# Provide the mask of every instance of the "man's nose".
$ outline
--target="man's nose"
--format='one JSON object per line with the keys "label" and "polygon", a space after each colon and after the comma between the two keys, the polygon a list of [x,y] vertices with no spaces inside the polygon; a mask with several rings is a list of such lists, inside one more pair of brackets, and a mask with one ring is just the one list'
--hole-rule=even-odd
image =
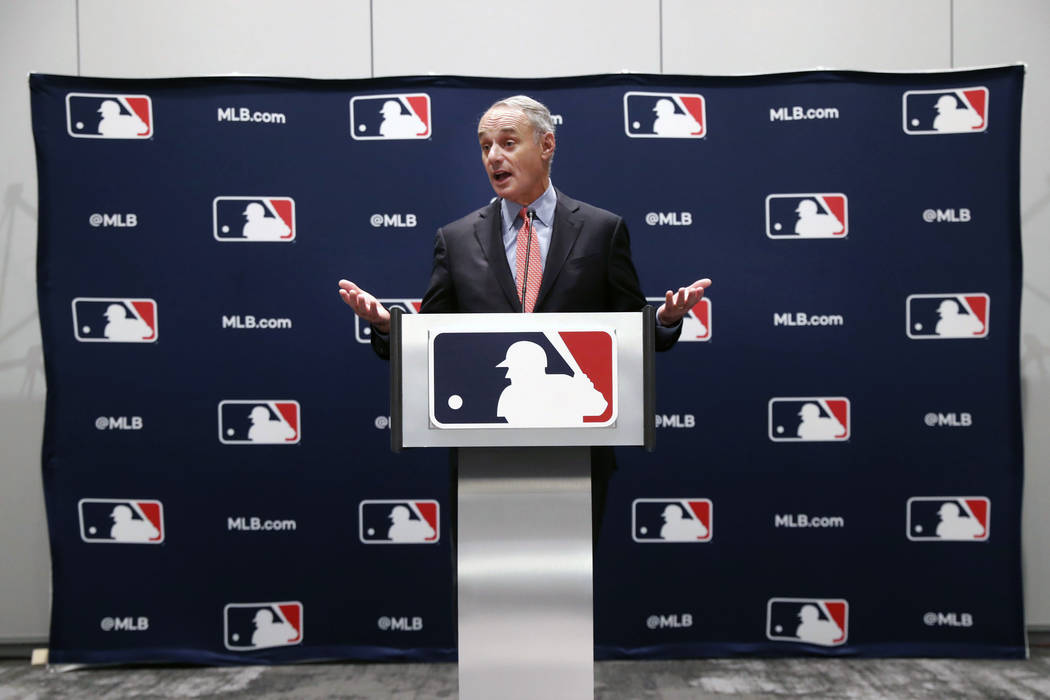
{"label": "man's nose", "polygon": [[497,146],[493,145],[489,150],[487,156],[487,162],[492,163],[497,163],[502,161],[503,155],[501,149]]}

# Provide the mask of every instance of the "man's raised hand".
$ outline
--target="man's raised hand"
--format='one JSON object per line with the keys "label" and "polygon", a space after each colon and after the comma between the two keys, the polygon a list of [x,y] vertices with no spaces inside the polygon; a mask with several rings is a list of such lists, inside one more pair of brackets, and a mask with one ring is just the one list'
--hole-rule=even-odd
{"label": "man's raised hand", "polygon": [[668,290],[665,294],[665,301],[657,311],[657,319],[663,326],[675,326],[692,307],[696,305],[703,296],[704,290],[712,284],[711,279],[705,278],[696,281],[687,287],[681,287],[675,292]]}
{"label": "man's raised hand", "polygon": [[390,315],[388,310],[372,295],[361,289],[352,282],[344,279],[339,281],[339,293],[344,302],[363,320],[371,324],[382,333],[388,333],[390,328]]}

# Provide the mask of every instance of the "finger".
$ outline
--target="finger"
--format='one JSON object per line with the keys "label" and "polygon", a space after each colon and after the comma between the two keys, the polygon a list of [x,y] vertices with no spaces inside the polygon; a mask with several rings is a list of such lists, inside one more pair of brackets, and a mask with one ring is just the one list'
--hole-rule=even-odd
{"label": "finger", "polygon": [[350,281],[345,279],[341,279],[338,284],[339,287],[348,291],[360,291],[360,289],[357,285]]}

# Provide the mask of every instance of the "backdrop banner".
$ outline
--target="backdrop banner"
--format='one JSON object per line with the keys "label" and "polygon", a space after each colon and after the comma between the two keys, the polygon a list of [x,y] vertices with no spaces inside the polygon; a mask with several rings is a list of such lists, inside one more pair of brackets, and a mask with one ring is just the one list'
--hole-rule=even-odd
{"label": "backdrop banner", "polygon": [[53,568],[52,662],[160,661],[247,665],[336,658],[450,660],[456,657],[448,453],[442,450],[389,451],[388,367],[369,348],[369,334],[336,294],[342,277],[415,314],[429,278],[435,230],[492,200],[475,135],[478,119],[497,98],[524,92],[549,105],[558,131],[552,178],[560,191],[623,216],[644,291],[658,304],[667,290],[710,276],[715,284],[688,316],[679,345],[657,358],[657,450],[619,449],[594,564],[597,658],[798,655],[1024,657],[1020,532],[1023,469],[1018,354],[1020,300],[1019,135],[1023,66],[932,73],[807,72],[739,77],[609,75],[533,80],[439,77],[327,80],[232,77],[134,80],[31,75],[30,85],[40,191],[38,289],[48,391],[42,461]]}

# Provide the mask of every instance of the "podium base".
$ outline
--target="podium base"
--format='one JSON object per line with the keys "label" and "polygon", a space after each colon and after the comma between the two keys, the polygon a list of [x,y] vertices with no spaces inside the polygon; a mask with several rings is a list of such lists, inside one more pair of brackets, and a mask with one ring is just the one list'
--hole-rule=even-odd
{"label": "podium base", "polygon": [[465,448],[459,449],[458,518],[458,611],[459,697],[464,700],[500,698],[593,698],[593,620],[590,451],[587,447]]}

